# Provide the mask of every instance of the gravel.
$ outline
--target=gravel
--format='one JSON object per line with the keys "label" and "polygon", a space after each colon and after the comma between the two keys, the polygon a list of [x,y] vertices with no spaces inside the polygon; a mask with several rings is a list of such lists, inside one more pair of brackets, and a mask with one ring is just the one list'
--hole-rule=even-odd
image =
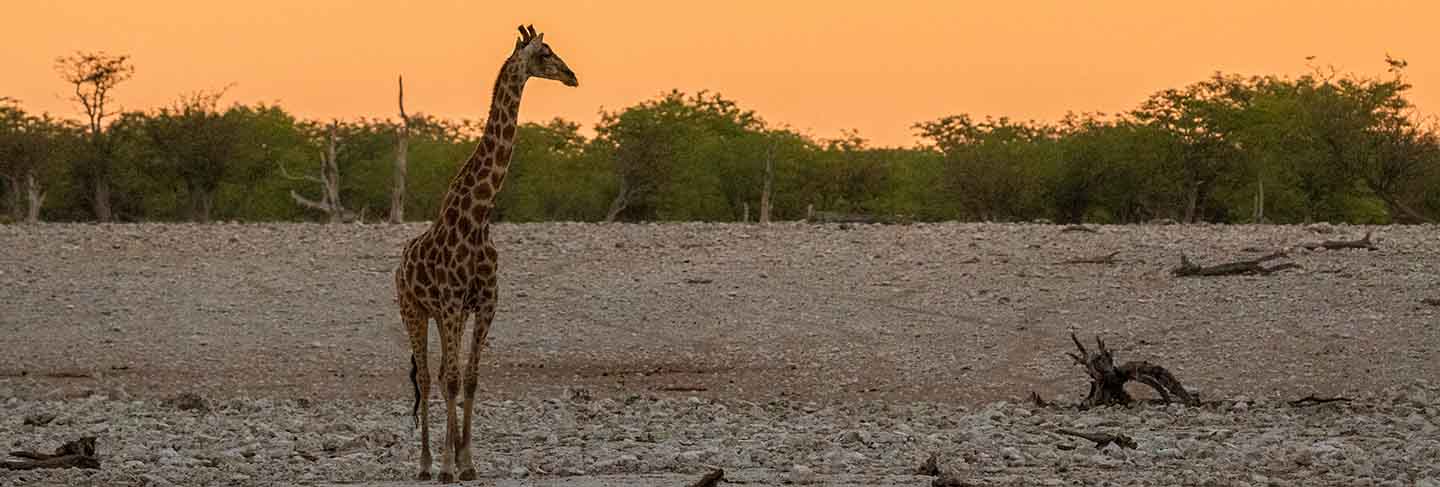
{"label": "gravel", "polygon": [[[930,479],[915,474],[927,455],[936,455],[941,470],[979,485],[1098,485],[1102,481],[1131,485],[1417,485],[1440,478],[1440,389],[1423,383],[1343,402],[1299,408],[1258,400],[1242,413],[1225,404],[1197,407],[1151,405],[1064,412],[999,401],[976,407],[932,403],[752,401],[637,395],[619,399],[532,399],[479,402],[475,449],[477,473],[488,481],[530,479],[561,485],[595,485],[607,478],[641,480],[658,473],[665,479],[697,478],[712,466],[725,467],[731,479],[763,483],[923,485]],[[218,400],[209,412],[176,409],[156,400],[121,400],[99,394],[68,401],[7,399],[0,431],[11,449],[49,449],[62,437],[98,436],[104,470],[67,470],[0,474],[0,481],[13,484],[114,485],[118,484],[179,485],[290,483],[402,483],[414,474],[417,451],[408,409],[400,402],[338,400],[321,402],[241,398]],[[1055,433],[1062,428],[1129,434],[1140,446],[1132,451],[1111,445],[1097,451],[1090,442]],[[21,424],[20,416],[51,413],[57,417],[46,426]]]}
{"label": "gravel", "polygon": [[[495,229],[502,262],[500,311],[484,360],[475,449],[479,475],[498,485],[684,485],[713,465],[740,481],[829,485],[928,485],[915,471],[929,454],[976,485],[1440,485],[1439,390],[1425,381],[1440,372],[1440,308],[1424,301],[1440,296],[1440,234],[1435,226],[1101,226],[1098,233],[1062,232],[1058,226],[1001,224],[823,225],[646,224],[500,224]],[[9,449],[48,450],[81,435],[98,435],[104,471],[0,472],[0,485],[409,484],[417,452],[409,415],[408,359],[388,277],[403,242],[424,226],[270,224],[0,225],[0,404],[0,438]],[[1084,394],[1084,375],[1065,358],[1071,332],[1103,336],[1119,359],[1163,364],[1213,404],[1204,407],[1146,406],[1077,412],[1033,409],[1023,400],[1032,390],[1051,400],[1076,401]],[[1380,251],[1291,251],[1301,269],[1268,276],[1177,279],[1168,274],[1182,252],[1201,265],[1244,258],[1305,242],[1361,236],[1373,230]],[[1057,428],[1129,434],[1141,447],[1095,449],[1086,441],[1054,433]],[[1292,409],[1284,401],[1310,395],[1351,397],[1352,401]],[[1061,261],[1116,252],[1113,264],[1062,265]]]}

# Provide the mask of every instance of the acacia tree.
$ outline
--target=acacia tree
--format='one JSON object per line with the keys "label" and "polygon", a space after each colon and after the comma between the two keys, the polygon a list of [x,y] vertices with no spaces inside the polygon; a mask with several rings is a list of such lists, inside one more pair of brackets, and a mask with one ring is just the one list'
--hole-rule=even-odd
{"label": "acacia tree", "polygon": [[72,100],[79,103],[86,116],[90,150],[80,165],[78,173],[92,190],[92,208],[96,219],[103,222],[112,220],[110,177],[111,144],[104,137],[104,120],[120,112],[109,107],[112,103],[111,93],[116,86],[132,77],[135,70],[127,55],[110,55],[103,52],[78,52],[73,55],[56,58],[54,67],[62,79],[73,86]]}
{"label": "acacia tree", "polygon": [[[737,142],[751,137],[764,129],[764,122],[752,111],[742,109],[734,102],[714,93],[700,92],[690,96],[674,90],[656,100],[648,100],[619,112],[603,112],[596,130],[597,140],[613,157],[613,164],[618,181],[618,190],[605,221],[664,219],[723,219],[736,199],[727,195],[724,178],[719,176],[718,167],[728,163],[713,158],[737,156],[751,165],[759,160],[759,154],[737,154],[718,149],[734,149]],[[759,149],[758,144],[745,144]]]}
{"label": "acacia tree", "polygon": [[187,212],[190,220],[198,222],[209,222],[214,205],[216,192],[234,164],[239,151],[238,144],[242,130],[236,120],[238,113],[219,111],[219,101],[225,91],[199,92],[183,97],[171,107],[162,108],[141,123],[153,151],[152,164],[164,174],[172,174],[178,178],[189,200]]}
{"label": "acacia tree", "polygon": [[26,115],[19,107],[15,105],[12,99],[0,97],[0,175],[7,184],[7,192],[10,199],[8,206],[11,213],[11,221],[20,221],[23,217],[24,208],[21,202],[22,191],[20,182],[23,172],[20,161],[21,131]]}
{"label": "acacia tree", "polygon": [[944,159],[941,187],[953,199],[962,219],[993,221],[1014,221],[1038,218],[1045,214],[1045,202],[1048,198],[1049,187],[1045,178],[1058,159],[1055,127],[1031,122],[1016,122],[1004,117],[977,122],[966,115],[957,115],[915,124],[920,136],[929,140],[929,147],[940,152]]}
{"label": "acacia tree", "polygon": [[1209,79],[1178,89],[1167,89],[1153,95],[1131,114],[1138,120],[1173,135],[1175,142],[1170,160],[1183,188],[1183,208],[1182,221],[1192,223],[1203,219],[1203,210],[1222,178],[1234,171],[1239,160],[1239,147],[1231,138],[1237,114],[1247,106],[1253,93],[1244,77],[1216,74]]}
{"label": "acacia tree", "polygon": [[0,98],[0,175],[9,185],[11,218],[16,221],[37,222],[46,194],[42,176],[72,156],[78,130],[73,125],[46,115],[32,116],[5,100]]}
{"label": "acacia tree", "polygon": [[1434,221],[1405,202],[1416,195],[1434,189],[1415,184],[1434,169],[1440,148],[1435,131],[1427,131],[1417,127],[1408,112],[1414,107],[1403,96],[1412,86],[1403,80],[1403,71],[1408,65],[1407,61],[1386,57],[1392,79],[1345,79],[1338,83],[1341,90],[1356,102],[1351,115],[1369,123],[1359,132],[1362,138],[1360,154],[1348,159],[1346,167],[1352,175],[1362,181],[1371,192],[1384,203],[1393,221],[1408,223],[1421,223]]}

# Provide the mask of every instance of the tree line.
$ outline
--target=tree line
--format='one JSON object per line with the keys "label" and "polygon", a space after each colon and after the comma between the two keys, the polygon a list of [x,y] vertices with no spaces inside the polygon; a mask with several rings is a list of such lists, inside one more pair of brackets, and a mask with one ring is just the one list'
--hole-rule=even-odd
{"label": "tree line", "polygon": [[[1248,76],[1220,73],[1186,86],[1158,91],[1127,112],[1071,114],[1054,123],[955,115],[913,124],[921,143],[913,147],[874,147],[853,131],[828,140],[765,122],[758,114],[719,94],[671,92],[616,111],[603,111],[591,138],[577,124],[560,119],[519,126],[512,170],[497,204],[497,219],[512,221],[794,220],[822,212],[890,221],[1030,221],[1130,223],[1167,219],[1182,222],[1297,222],[1418,223],[1440,218],[1440,140],[1434,121],[1421,120],[1406,97],[1405,61],[1387,58],[1387,73],[1368,77],[1321,67],[1301,76]],[[135,72],[127,57],[81,52],[56,60],[56,68],[85,119],[78,121],[28,113],[18,101],[0,97],[0,204],[7,221],[424,220],[432,218],[451,177],[478,141],[480,122],[406,114],[401,90],[398,119],[305,120],[271,104],[222,104],[224,90],[186,94],[164,108],[113,113],[117,88]]]}

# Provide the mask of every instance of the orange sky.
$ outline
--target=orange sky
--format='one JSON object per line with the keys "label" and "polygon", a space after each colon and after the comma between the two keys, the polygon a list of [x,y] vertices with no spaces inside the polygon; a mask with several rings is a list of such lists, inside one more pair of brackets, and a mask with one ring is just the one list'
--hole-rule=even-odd
{"label": "orange sky", "polygon": [[1118,111],[1133,108],[1151,92],[1196,81],[1216,70],[1249,74],[1294,74],[1306,71],[1306,56],[1363,74],[1383,74],[1385,53],[1410,61],[1411,98],[1425,115],[1440,109],[1440,2],[1330,1],[906,1],[742,1],[713,2],[639,1],[429,1],[249,0],[241,1],[7,1],[0,36],[0,96],[19,98],[27,109],[75,116],[76,109],[62,98],[67,89],[52,69],[53,58],[81,49],[132,54],[137,76],[116,90],[117,99],[126,109],[146,109],[175,100],[180,93],[231,85],[229,101],[273,101],[304,117],[394,117],[394,77],[403,72],[407,81],[407,110],[449,117],[476,117],[485,112],[494,72],[513,46],[515,24],[532,22],[581,78],[575,90],[545,80],[532,81],[522,108],[522,120],[538,121],[560,116],[590,126],[601,108],[618,109],[670,90],[715,90],[760,113],[769,123],[786,124],[818,137],[833,137],[850,128],[879,145],[912,144],[912,123],[958,113],[1055,120],[1068,111]]}

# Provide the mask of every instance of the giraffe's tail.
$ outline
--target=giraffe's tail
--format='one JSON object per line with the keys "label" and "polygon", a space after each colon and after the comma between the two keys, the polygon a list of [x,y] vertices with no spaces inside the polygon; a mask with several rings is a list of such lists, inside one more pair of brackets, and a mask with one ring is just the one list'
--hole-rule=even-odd
{"label": "giraffe's tail", "polygon": [[409,376],[412,386],[414,394],[414,401],[412,407],[412,415],[413,427],[418,427],[419,419],[419,410],[421,403],[421,396],[417,378],[417,362],[414,354],[412,352],[411,363],[411,368]]}

